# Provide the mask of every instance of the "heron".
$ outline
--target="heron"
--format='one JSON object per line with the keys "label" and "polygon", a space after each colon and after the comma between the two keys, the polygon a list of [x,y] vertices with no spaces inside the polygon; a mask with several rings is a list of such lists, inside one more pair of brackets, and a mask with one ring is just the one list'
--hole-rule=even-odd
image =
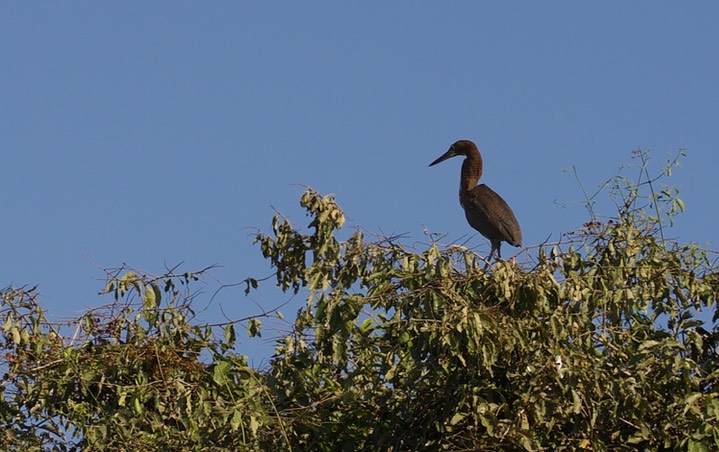
{"label": "heron", "polygon": [[491,242],[491,251],[487,258],[488,262],[496,251],[497,258],[501,259],[500,247],[502,240],[517,248],[522,244],[522,233],[518,222],[512,210],[502,197],[484,184],[476,185],[483,172],[483,163],[481,155],[474,142],[467,140],[460,140],[452,144],[448,151],[431,163],[430,167],[456,156],[465,156],[462,166],[459,194],[460,204],[464,210],[468,223]]}

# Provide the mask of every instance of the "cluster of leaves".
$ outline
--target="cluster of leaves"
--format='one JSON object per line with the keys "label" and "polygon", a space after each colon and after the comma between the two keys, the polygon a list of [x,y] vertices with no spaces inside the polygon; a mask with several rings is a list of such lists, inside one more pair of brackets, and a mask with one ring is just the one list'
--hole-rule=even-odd
{"label": "cluster of leaves", "polygon": [[[294,445],[311,450],[525,449],[572,449],[605,450],[618,447],[649,450],[677,447],[703,451],[719,447],[718,332],[705,330],[697,316],[701,311],[716,312],[719,283],[716,266],[707,252],[693,245],[682,245],[663,239],[663,223],[685,207],[670,188],[655,189],[657,179],[641,178],[635,181],[620,175],[609,184],[611,198],[617,203],[617,216],[600,222],[596,217],[562,243],[540,247],[531,271],[511,261],[498,262],[491,271],[484,271],[484,262],[469,250],[454,246],[441,249],[434,242],[419,253],[387,240],[366,242],[360,230],[342,243],[333,234],[344,218],[334,199],[308,190],[300,201],[313,219],[314,233],[304,234],[276,216],[272,235],[258,235],[262,250],[276,268],[277,284],[285,290],[309,289],[308,305],[298,313],[294,333],[280,342],[268,382],[280,411],[294,413],[287,420]],[[639,153],[641,174],[646,175],[647,154]]]}
{"label": "cluster of leaves", "polygon": [[[484,261],[467,248],[431,243],[416,251],[389,239],[367,240],[359,229],[344,241],[336,238],[345,216],[333,198],[307,189],[300,202],[311,218],[310,231],[299,230],[279,214],[273,218],[271,233],[255,237],[265,258],[272,264],[279,289],[307,295],[307,304],[298,312],[292,332],[279,340],[268,370],[252,370],[235,350],[234,324],[196,325],[191,307],[192,293],[179,291],[203,273],[149,277],[134,272],[112,273],[106,290],[115,296],[115,304],[86,313],[70,340],[45,320],[31,290],[6,289],[0,311],[7,365],[0,408],[4,448],[41,447],[130,450],[458,450],[554,450],[665,449],[711,450],[719,447],[719,329],[706,327],[698,317],[712,312],[716,322],[719,273],[708,251],[664,239],[664,224],[685,207],[674,192],[647,177],[647,155],[640,152],[641,169],[638,181],[619,176],[608,185],[618,213],[612,218],[598,219],[589,200],[591,221],[558,243],[539,246],[522,266],[514,260],[498,261],[486,270]],[[247,333],[258,335],[260,322],[251,318]],[[259,280],[248,278],[247,292],[257,288]]]}
{"label": "cluster of leaves", "polygon": [[235,336],[233,324],[224,325],[224,338],[216,339],[211,325],[195,325],[187,286],[205,273],[175,275],[171,272],[159,278],[122,270],[110,274],[105,292],[116,299],[110,305],[88,311],[75,325],[74,334],[62,335],[63,326],[47,322],[33,290],[7,289],[2,292],[3,346],[7,362],[3,379],[0,419],[3,432],[0,442],[2,450],[28,449],[84,450],[208,450],[219,444],[229,450],[247,450],[256,444],[258,429],[267,422],[263,400],[267,400],[261,375],[247,365],[245,358],[232,352]]}

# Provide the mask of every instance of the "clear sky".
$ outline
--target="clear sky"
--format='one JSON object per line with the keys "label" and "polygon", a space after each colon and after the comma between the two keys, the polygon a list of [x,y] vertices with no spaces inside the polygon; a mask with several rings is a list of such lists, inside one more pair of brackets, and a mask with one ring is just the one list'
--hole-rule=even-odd
{"label": "clear sky", "polygon": [[[97,268],[129,264],[155,274],[182,262],[184,272],[220,263],[213,275],[225,285],[271,273],[252,239],[252,228],[269,229],[274,206],[301,227],[308,223],[298,203],[304,185],[335,195],[348,216],[348,227],[361,226],[369,232],[408,233],[408,242],[426,240],[422,229],[448,233],[448,242],[466,235],[479,254],[489,252],[488,242],[468,227],[457,199],[460,158],[427,168],[455,139],[474,139],[485,157],[484,181],[508,201],[522,226],[526,246],[553,239],[587,221],[578,182],[563,170],[575,164],[587,188],[594,188],[629,160],[632,149],[651,149],[656,171],[668,155],[683,147],[688,154],[670,182],[679,186],[687,209],[669,235],[716,249],[719,152],[719,3],[651,1],[621,2],[424,2],[96,2],[4,2],[0,4],[0,134],[2,211],[0,225],[0,286],[39,284],[40,300],[55,318],[76,317],[87,307],[111,301],[97,296],[104,274]],[[240,288],[222,291],[214,303],[233,319],[252,314],[290,298],[268,288],[246,299]],[[245,338],[240,349],[258,362],[271,353]],[[204,319],[221,320],[217,306],[199,314]],[[217,286],[213,281],[199,300],[202,307]],[[505,258],[517,250],[504,245]],[[292,319],[295,307],[284,310]]]}

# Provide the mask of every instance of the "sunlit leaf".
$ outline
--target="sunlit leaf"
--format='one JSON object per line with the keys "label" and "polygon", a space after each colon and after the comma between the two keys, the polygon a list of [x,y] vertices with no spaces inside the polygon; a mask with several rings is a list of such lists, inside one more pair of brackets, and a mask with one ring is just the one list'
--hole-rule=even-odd
{"label": "sunlit leaf", "polygon": [[213,379],[215,383],[219,385],[223,385],[227,383],[228,379],[227,377],[231,369],[230,363],[223,361],[218,361],[214,367],[213,372]]}
{"label": "sunlit leaf", "polygon": [[678,197],[674,199],[681,212],[684,212],[685,210],[685,205],[683,201],[679,198]]}
{"label": "sunlit leaf", "polygon": [[13,318],[12,313],[8,313],[7,316],[7,318],[2,327],[2,331],[5,332],[6,332],[12,327],[13,323]]}
{"label": "sunlit leaf", "polygon": [[251,337],[261,336],[261,332],[262,324],[260,320],[255,318],[250,320],[249,319],[247,328],[248,334]]}
{"label": "sunlit leaf", "polygon": [[21,339],[20,332],[17,326],[13,326],[10,331],[11,333],[12,339],[15,344],[20,344]]}
{"label": "sunlit leaf", "polygon": [[225,342],[228,347],[234,347],[236,339],[234,324],[230,323],[225,326],[224,331],[224,338]]}

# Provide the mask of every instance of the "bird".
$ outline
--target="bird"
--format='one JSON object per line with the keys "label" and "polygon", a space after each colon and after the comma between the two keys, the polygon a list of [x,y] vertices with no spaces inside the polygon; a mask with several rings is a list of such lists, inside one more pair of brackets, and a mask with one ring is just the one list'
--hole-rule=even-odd
{"label": "bird", "polygon": [[467,140],[459,140],[450,146],[449,150],[430,164],[430,167],[456,156],[465,156],[462,166],[459,194],[460,204],[464,210],[468,223],[491,242],[491,251],[486,260],[489,261],[496,251],[498,259],[501,259],[500,247],[502,240],[517,248],[522,244],[522,234],[520,226],[512,210],[503,198],[485,184],[476,185],[483,172],[483,163],[481,155],[474,142]]}

